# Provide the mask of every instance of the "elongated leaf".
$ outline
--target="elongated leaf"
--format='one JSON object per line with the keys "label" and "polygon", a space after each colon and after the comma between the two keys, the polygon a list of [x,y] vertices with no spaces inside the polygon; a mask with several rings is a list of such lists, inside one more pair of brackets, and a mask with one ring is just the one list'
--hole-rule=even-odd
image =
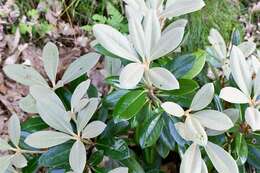
{"label": "elongated leaf", "polygon": [[192,101],[190,108],[191,110],[196,111],[200,110],[208,106],[211,102],[214,96],[214,87],[213,83],[209,83],[207,84],[206,84],[197,92]]}
{"label": "elongated leaf", "polygon": [[260,84],[259,86],[260,80],[260,70],[259,70],[256,75],[256,77],[254,83],[254,97],[256,97],[260,96]]}
{"label": "elongated leaf", "polygon": [[26,156],[24,156],[21,154],[15,154],[13,158],[11,159],[11,163],[17,168],[22,168],[27,166],[27,161],[25,157]]}
{"label": "elongated leaf", "polygon": [[0,150],[5,150],[3,151],[8,150],[12,149],[12,147],[7,143],[8,142],[0,138]]}
{"label": "elongated leaf", "polygon": [[134,116],[141,110],[146,103],[147,102],[146,93],[147,92],[140,90],[136,90],[138,91],[131,91],[126,94],[122,97],[120,99],[117,103],[114,110],[113,115],[113,117],[120,119],[127,120],[131,119]]}
{"label": "elongated leaf", "polygon": [[238,47],[243,53],[245,57],[247,57],[251,55],[256,49],[256,45],[255,43],[251,41],[246,41],[248,42],[244,42],[238,45]]}
{"label": "elongated leaf", "polygon": [[80,103],[80,101],[84,96],[87,92],[88,89],[90,85],[90,80],[86,80],[88,81],[85,81],[79,84],[74,91],[71,98],[71,106],[72,108],[76,108]]}
{"label": "elongated leaf", "polygon": [[180,168],[180,173],[201,173],[202,166],[202,162],[200,150],[198,145],[194,143],[187,149],[187,150],[184,155],[182,159],[182,160]]}
{"label": "elongated leaf", "polygon": [[40,85],[48,87],[48,85],[44,78],[34,69],[31,67],[25,65],[19,64],[11,64],[13,65],[8,65],[3,68],[4,71],[7,76],[12,79],[24,85],[30,86],[35,85]]}
{"label": "elongated leaf", "polygon": [[132,46],[126,37],[124,36],[119,32],[110,26],[102,24],[95,24],[93,28],[94,35],[99,43],[106,49],[112,53],[118,56],[126,59],[132,61],[136,62],[140,62],[136,53]]}
{"label": "elongated leaf", "polygon": [[108,172],[109,173],[128,173],[128,168],[124,167],[120,167],[115,169],[114,169]]}
{"label": "elongated leaf", "polygon": [[19,107],[24,111],[28,113],[37,113],[36,102],[34,98],[29,94],[30,95],[26,95],[28,96],[22,98],[19,102]]}
{"label": "elongated leaf", "polygon": [[11,158],[14,157],[12,155],[8,155],[6,156],[0,157],[0,173],[5,173],[9,166],[11,162]]}
{"label": "elongated leaf", "polygon": [[161,16],[169,18],[174,17],[176,17],[185,14],[193,12],[199,10],[205,6],[205,2],[204,4],[203,0],[181,0],[183,1],[175,0],[177,1],[173,1],[162,13]]}
{"label": "elongated leaf", "polygon": [[97,151],[93,153],[92,153],[89,159],[88,160],[88,164],[92,166],[95,166],[101,163],[104,157],[104,152],[102,151]]}
{"label": "elongated leaf", "polygon": [[47,148],[51,147],[64,143],[68,141],[73,137],[64,133],[52,131],[38,131],[40,132],[36,132],[30,135],[25,139],[25,143],[33,147],[38,148]]}
{"label": "elongated leaf", "polygon": [[194,92],[199,88],[199,84],[195,81],[190,79],[181,79],[179,80],[178,80],[180,87],[180,88],[176,90],[170,91],[169,92],[171,95],[180,96],[189,94]]}
{"label": "elongated leaf", "polygon": [[237,135],[235,139],[235,150],[238,157],[237,159],[238,161],[236,162],[240,164],[238,165],[242,165],[245,164],[246,160],[247,162],[248,153],[248,149],[246,141],[243,135],[243,133],[242,135],[241,133]]}
{"label": "elongated leaf", "polygon": [[144,170],[140,164],[134,157],[130,157],[130,158],[123,160],[120,161],[120,163],[121,163],[125,166],[130,170],[133,172],[131,173],[145,173]]}
{"label": "elongated leaf", "polygon": [[80,141],[76,141],[73,145],[71,149],[71,150],[69,158],[70,165],[74,172],[78,173],[82,173],[85,167],[86,161],[86,150],[84,144]]}
{"label": "elongated leaf", "polygon": [[260,148],[257,148],[253,145],[249,145],[248,148],[248,160],[247,160],[249,164],[258,169],[260,169],[259,158],[260,160]]}
{"label": "elongated leaf", "polygon": [[233,87],[226,87],[222,89],[221,90],[219,97],[231,103],[235,103],[240,104],[248,103],[250,100],[251,99],[238,89]]}
{"label": "elongated leaf", "polygon": [[181,106],[173,102],[166,102],[162,104],[161,107],[169,114],[175,116],[180,117],[184,115],[184,111]]}
{"label": "elongated leaf", "polygon": [[151,81],[154,86],[160,89],[165,90],[170,90],[179,89],[179,83],[178,81],[173,74],[166,69],[164,68],[159,67],[155,67],[151,69],[150,69],[148,73],[150,81]]}
{"label": "elongated leaf", "polygon": [[55,84],[57,71],[58,67],[59,59],[59,53],[58,49],[56,45],[50,42],[49,42],[44,46],[43,51],[42,57],[44,65],[44,68],[49,78],[52,82],[54,84]]}
{"label": "elongated leaf", "polygon": [[63,83],[61,84],[66,84],[76,79],[82,75],[90,71],[97,63],[100,57],[100,55],[96,53],[89,53],[80,57],[71,64],[69,66],[62,77],[61,82]]}
{"label": "elongated leaf", "polygon": [[82,137],[88,139],[94,138],[101,134],[104,130],[106,128],[106,124],[101,121],[94,121],[92,122],[86,126],[82,133]]}
{"label": "elongated leaf", "polygon": [[253,131],[255,131],[260,130],[260,113],[258,109],[252,107],[248,107],[246,110],[245,115],[245,119],[248,124],[249,124]]}
{"label": "elongated leaf", "polygon": [[18,117],[16,117],[18,116],[14,114],[14,116],[13,114],[9,120],[8,125],[8,133],[10,137],[10,139],[15,146],[18,146],[20,140],[21,130],[20,121]]}
{"label": "elongated leaf", "polygon": [[140,135],[139,144],[140,144],[142,148],[146,148],[155,144],[158,139],[160,135],[164,125],[164,121],[162,115],[157,115],[149,120],[144,126],[143,130],[142,130]]}
{"label": "elongated leaf", "polygon": [[120,74],[120,78],[119,79],[120,83],[120,87],[124,89],[131,89],[135,88],[138,83],[140,82],[143,77],[144,72],[144,68],[145,68],[143,64],[137,63],[131,63],[122,69],[122,70]]}
{"label": "elongated leaf", "polygon": [[227,49],[226,44],[224,39],[221,35],[217,30],[213,28],[213,29],[210,30],[210,34],[208,38],[208,39],[217,55],[218,56],[214,58],[216,58],[221,62],[223,62],[224,58],[225,60],[227,56]]}
{"label": "elongated leaf", "polygon": [[239,173],[238,167],[235,161],[230,154],[223,149],[219,146],[210,142],[209,141],[205,148],[206,152],[217,171],[223,173]]}
{"label": "elongated leaf", "polygon": [[49,127],[39,116],[35,116],[37,117],[31,117],[26,120],[26,121],[21,124],[21,126],[22,130],[28,132],[32,132],[30,133],[46,129]]}

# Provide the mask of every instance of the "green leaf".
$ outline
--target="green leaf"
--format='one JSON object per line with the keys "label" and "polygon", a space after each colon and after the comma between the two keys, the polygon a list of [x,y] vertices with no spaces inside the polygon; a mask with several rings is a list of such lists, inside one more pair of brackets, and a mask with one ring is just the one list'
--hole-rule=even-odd
{"label": "green leaf", "polygon": [[176,90],[168,91],[163,91],[168,94],[177,96],[182,95],[189,94],[195,92],[199,87],[198,83],[196,81],[189,79],[180,79],[179,81],[180,89]]}
{"label": "green leaf", "polygon": [[114,139],[108,138],[110,139],[105,138],[104,139],[100,139],[97,143],[96,146],[99,150],[103,150],[105,155],[110,157],[111,158],[115,160],[123,160],[129,158],[131,156],[130,153],[130,149],[129,149],[127,144],[124,140],[120,139]]}
{"label": "green leaf", "polygon": [[255,147],[252,145],[248,145],[248,160],[247,160],[249,164],[258,169],[260,169],[260,161],[259,163],[260,157],[260,149]]}
{"label": "green leaf", "polygon": [[118,56],[113,54],[107,50],[102,46],[100,45],[102,44],[96,44],[94,47],[95,50],[99,53],[103,55],[108,56],[113,58],[117,58],[121,59],[122,58]]}
{"label": "green leaf", "polygon": [[238,157],[237,159],[237,163],[240,165],[246,164],[244,163],[247,161],[248,153],[248,149],[246,141],[243,135],[243,134],[240,133],[236,136],[235,141],[235,150]]}
{"label": "green leaf", "polygon": [[128,168],[129,168],[130,172],[131,173],[145,173],[143,168],[142,167],[134,157],[130,157],[130,158],[123,160],[120,161],[122,164]]}
{"label": "green leaf", "polygon": [[39,169],[38,162],[39,157],[33,157],[33,158],[28,160],[28,163],[26,167],[22,169],[22,172],[25,173],[37,173],[38,169]]}
{"label": "green leaf", "polygon": [[44,78],[33,68],[22,64],[12,64],[4,67],[3,69],[6,75],[10,78],[24,85],[30,86],[35,85],[40,85],[49,87],[48,86],[48,85]]}
{"label": "green leaf", "polygon": [[35,117],[32,117],[28,118],[25,122],[21,124],[21,127],[23,131],[31,132],[31,133],[33,132],[40,131],[49,127],[39,116]]}
{"label": "green leaf", "polygon": [[190,70],[183,76],[181,77],[184,79],[192,79],[198,75],[202,70],[205,64],[206,60],[206,53],[203,51],[201,50],[193,54],[197,57],[196,58],[195,61],[191,70]]}
{"label": "green leaf", "polygon": [[241,42],[241,36],[239,31],[236,27],[236,30],[235,28],[232,34],[232,44],[238,46]]}
{"label": "green leaf", "polygon": [[162,114],[158,114],[153,117],[147,122],[144,124],[143,129],[140,133],[139,143],[142,148],[150,147],[151,146],[155,144],[160,135],[164,125],[165,124],[163,119]]}
{"label": "green leaf", "polygon": [[141,90],[137,90],[135,91],[131,91],[126,94],[122,97],[120,99],[117,103],[116,105],[113,113],[113,117],[117,119],[128,120],[130,119],[138,113],[148,101],[146,95],[146,91]]}
{"label": "green leaf", "polygon": [[88,160],[88,164],[92,166],[96,166],[100,163],[102,162],[104,156],[104,152],[102,151],[97,151],[93,153],[92,153],[89,159]]}
{"label": "green leaf", "polygon": [[162,140],[160,139],[157,144],[156,147],[156,149],[160,156],[165,159],[168,155],[170,153],[170,149],[166,146]]}
{"label": "green leaf", "polygon": [[158,158],[158,153],[157,155],[156,149],[153,145],[152,147],[148,147],[143,150],[144,155],[144,159],[145,161],[148,165],[152,165],[156,162],[156,158]]}
{"label": "green leaf", "polygon": [[55,168],[62,168],[69,169],[70,167],[68,163],[69,163],[69,155],[71,148],[73,144],[72,142],[68,142],[54,147],[50,149],[45,153],[40,156],[39,161],[39,166],[47,167],[52,169]]}
{"label": "green leaf", "polygon": [[129,92],[128,90],[123,90],[119,89],[121,90],[116,90],[111,93],[104,98],[103,104],[108,107],[110,108],[114,108],[116,104],[122,96],[123,96]]}
{"label": "green leaf", "polygon": [[191,70],[195,62],[196,56],[192,54],[189,54],[185,55],[179,56],[175,58],[167,64],[166,63],[166,68],[174,74],[176,78],[180,78],[185,75],[185,74]]}

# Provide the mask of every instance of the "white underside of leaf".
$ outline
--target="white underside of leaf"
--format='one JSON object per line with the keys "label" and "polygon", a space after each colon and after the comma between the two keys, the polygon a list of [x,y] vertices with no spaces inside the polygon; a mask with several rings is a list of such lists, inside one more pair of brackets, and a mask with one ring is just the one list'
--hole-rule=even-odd
{"label": "white underside of leaf", "polygon": [[260,130],[260,114],[259,110],[255,109],[257,108],[248,107],[246,110],[245,115],[245,119],[248,124],[249,124],[253,131],[255,131]]}
{"label": "white underside of leaf", "polygon": [[86,150],[84,144],[80,141],[76,141],[73,145],[71,149],[69,159],[70,165],[72,169],[75,173],[83,173],[84,167],[85,169],[86,159]]}

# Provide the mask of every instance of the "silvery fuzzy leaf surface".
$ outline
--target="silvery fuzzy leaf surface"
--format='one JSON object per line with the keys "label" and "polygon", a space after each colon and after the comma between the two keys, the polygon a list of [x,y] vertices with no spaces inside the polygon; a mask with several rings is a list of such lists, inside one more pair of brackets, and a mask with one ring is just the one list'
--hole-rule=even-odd
{"label": "silvery fuzzy leaf surface", "polygon": [[256,99],[259,95],[260,97],[260,67],[256,75],[254,82],[254,96]]}
{"label": "silvery fuzzy leaf surface", "polygon": [[120,168],[116,168],[108,172],[109,173],[128,173],[128,168],[124,167],[118,167]]}
{"label": "silvery fuzzy leaf surface", "polygon": [[13,156],[14,155],[8,155],[0,157],[0,173],[5,173],[5,172],[8,168],[11,162],[11,160]]}
{"label": "silvery fuzzy leaf surface", "polygon": [[18,117],[16,117],[18,116],[14,114],[14,116],[13,114],[9,120],[8,125],[8,132],[10,139],[15,146],[18,146],[19,144],[21,132],[20,122]]}
{"label": "silvery fuzzy leaf surface", "polygon": [[90,71],[97,63],[99,61],[100,55],[96,53],[89,53],[87,54],[82,56],[77,59],[72,63],[69,66],[64,73],[64,74],[62,77],[61,81],[59,81],[60,83],[65,84],[66,84],[76,79],[82,75]]}
{"label": "silvery fuzzy leaf surface", "polygon": [[105,130],[106,126],[106,124],[101,121],[94,121],[90,123],[84,128],[84,129],[82,133],[82,137],[88,139],[94,138],[98,136]]}
{"label": "silvery fuzzy leaf surface", "polygon": [[28,113],[37,113],[36,102],[34,98],[29,94],[27,96],[22,98],[23,99],[20,99],[19,103],[19,107],[24,111]]}
{"label": "silvery fuzzy leaf surface", "polygon": [[177,79],[175,77],[171,72],[164,68],[159,67],[155,67],[150,69],[149,68],[148,75],[149,79],[154,86],[160,89],[165,90],[170,90],[179,89],[179,83]]}
{"label": "silvery fuzzy leaf surface", "polygon": [[99,99],[97,98],[91,98],[88,103],[86,107],[84,109],[80,110],[77,116],[77,129],[79,132],[82,131],[94,114],[98,107],[99,103]]}
{"label": "silvery fuzzy leaf surface", "polygon": [[44,68],[47,74],[53,85],[55,85],[56,80],[56,76],[58,68],[59,58],[59,53],[58,49],[56,45],[50,42],[49,42],[44,46],[43,50],[42,57]]}
{"label": "silvery fuzzy leaf surface", "polygon": [[120,73],[122,68],[123,68],[123,66],[120,59],[118,59],[110,57],[105,57],[104,62],[104,70],[101,71],[104,76],[106,77],[115,76],[119,76]]}
{"label": "silvery fuzzy leaf surface", "polygon": [[131,63],[127,65],[122,69],[119,79],[120,83],[120,87],[126,89],[134,89],[138,83],[142,80],[145,69],[144,65],[139,63]]}
{"label": "silvery fuzzy leaf surface", "polygon": [[22,64],[11,64],[13,65],[8,65],[3,68],[4,71],[7,76],[12,79],[24,85],[31,86],[36,85],[40,85],[48,87],[48,85],[44,78],[33,68]]}
{"label": "silvery fuzzy leaf surface", "polygon": [[201,110],[206,107],[210,104],[214,96],[214,87],[213,83],[210,83],[206,84],[199,89],[195,95],[192,101],[190,108],[192,111],[196,111]]}
{"label": "silvery fuzzy leaf surface", "polygon": [[250,97],[252,89],[252,80],[248,65],[244,56],[242,52],[238,47],[234,46],[232,48],[230,57],[231,63],[230,62],[231,68],[231,72],[233,77],[235,81],[238,86],[246,96]]}
{"label": "silvery fuzzy leaf surface", "polygon": [[72,169],[75,173],[83,173],[84,167],[85,169],[86,159],[86,152],[84,144],[80,141],[76,141],[73,145],[70,152],[69,159],[70,165]]}
{"label": "silvery fuzzy leaf surface", "polygon": [[260,113],[258,109],[252,107],[248,107],[246,110],[245,115],[245,119],[248,124],[249,124],[253,131],[255,131],[260,130]]}
{"label": "silvery fuzzy leaf surface", "polygon": [[162,34],[165,34],[170,31],[174,29],[174,28],[183,27],[185,28],[188,22],[186,19],[179,19],[175,21],[170,24],[163,30]]}
{"label": "silvery fuzzy leaf surface", "polygon": [[238,89],[233,87],[226,87],[222,89],[221,90],[219,97],[226,101],[227,101],[231,103],[242,104],[249,103],[250,99],[250,98]]}
{"label": "silvery fuzzy leaf surface", "polygon": [[84,98],[80,100],[78,106],[77,104],[75,108],[74,106],[74,111],[73,109],[74,113],[77,113],[81,110],[86,107],[90,100],[89,98]]}
{"label": "silvery fuzzy leaf surface", "polygon": [[69,135],[64,133],[53,131],[40,131],[29,135],[25,140],[25,143],[29,145],[30,146],[37,148],[47,148],[55,146],[63,143],[68,141],[72,139],[72,136]]}
{"label": "silvery fuzzy leaf surface", "polygon": [[250,41],[245,41],[247,42],[242,42],[242,43],[238,45],[238,47],[243,53],[245,57],[247,57],[251,55],[256,49],[256,44],[254,42]]}
{"label": "silvery fuzzy leaf surface", "polygon": [[23,154],[16,153],[11,160],[12,165],[13,165],[17,168],[23,168],[27,166],[27,161],[25,157],[26,156],[21,155]]}
{"label": "silvery fuzzy leaf surface", "polygon": [[12,149],[12,146],[9,145],[8,142],[0,138],[0,150],[3,150],[4,151]]}
{"label": "silvery fuzzy leaf surface", "polygon": [[205,6],[205,4],[203,0],[176,0],[170,3],[172,4],[167,6],[167,7],[163,12],[162,10],[161,16],[164,17],[170,18],[175,17],[189,13],[200,10],[201,9]]}
{"label": "silvery fuzzy leaf surface", "polygon": [[204,160],[202,158],[202,168],[201,173],[208,173],[207,165],[206,164]]}
{"label": "silvery fuzzy leaf surface", "polygon": [[182,138],[186,140],[187,141],[192,141],[192,137],[190,136],[193,134],[189,134],[188,130],[186,130],[186,127],[184,123],[182,122],[178,122],[174,124],[176,129]]}
{"label": "silvery fuzzy leaf surface", "polygon": [[210,35],[209,35],[208,39],[211,44],[213,49],[214,49],[214,52],[218,55],[216,56],[214,57],[217,58],[220,62],[224,62],[222,61],[227,58],[227,47],[224,39],[220,33],[216,29],[212,28],[210,31]]}
{"label": "silvery fuzzy leaf surface", "polygon": [[74,91],[71,98],[71,108],[73,109],[77,107],[80,103],[80,101],[87,93],[87,91],[90,85],[90,80],[86,80],[88,81],[85,81],[79,84]]}
{"label": "silvery fuzzy leaf surface", "polygon": [[192,115],[192,117],[196,118],[202,125],[203,126],[210,129],[215,130],[221,131],[225,131],[233,127],[234,125],[230,118],[225,114],[221,112],[213,110],[203,110],[198,112],[197,112]]}
{"label": "silvery fuzzy leaf surface", "polygon": [[227,152],[221,147],[213,143],[209,142],[208,143],[205,147],[206,152],[210,159],[213,164],[213,165],[218,172],[225,173],[239,173],[238,167],[235,161],[229,153]]}
{"label": "silvery fuzzy leaf surface", "polygon": [[95,36],[98,42],[99,43],[106,49],[112,53],[127,60],[135,62],[140,62],[140,60],[138,58],[137,54],[134,49],[132,45],[124,35],[123,35],[118,31],[112,27],[107,25],[101,24],[96,24],[95,26],[94,24],[93,31]]}
{"label": "silvery fuzzy leaf surface", "polygon": [[180,171],[180,173],[201,173],[202,167],[202,160],[200,150],[198,145],[194,143],[186,150],[181,162]]}
{"label": "silvery fuzzy leaf surface", "polygon": [[165,111],[169,114],[174,116],[181,117],[183,116],[185,112],[184,112],[183,108],[179,105],[173,102],[164,102],[161,106],[164,110]]}

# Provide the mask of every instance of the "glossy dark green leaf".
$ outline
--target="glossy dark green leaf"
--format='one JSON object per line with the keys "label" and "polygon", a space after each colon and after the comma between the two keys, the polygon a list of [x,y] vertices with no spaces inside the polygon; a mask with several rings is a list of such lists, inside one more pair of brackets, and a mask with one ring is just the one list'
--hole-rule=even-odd
{"label": "glossy dark green leaf", "polygon": [[110,139],[105,138],[103,139],[101,139],[97,142],[96,147],[100,150],[104,151],[104,155],[108,156],[113,159],[116,160],[123,160],[129,158],[131,156],[130,151],[126,142],[122,139],[114,139],[108,138]]}
{"label": "glossy dark green leaf", "polygon": [[248,145],[248,160],[247,160],[249,164],[258,169],[260,169],[260,149],[257,148],[252,145]]}
{"label": "glossy dark green leaf", "polygon": [[234,30],[232,34],[232,44],[238,46],[241,42],[241,37],[240,32],[237,28],[235,29]]}
{"label": "glossy dark green leaf", "polygon": [[113,54],[107,50],[102,46],[100,44],[96,44],[94,47],[95,50],[99,53],[103,55],[115,58],[121,58],[118,56]]}
{"label": "glossy dark green leaf", "polygon": [[127,131],[129,127],[129,122],[127,121],[121,121],[116,123],[112,120],[110,120],[107,124],[107,126],[105,130],[101,135],[100,138],[108,138],[116,136],[121,134],[127,132]]}
{"label": "glossy dark green leaf", "polygon": [[45,129],[49,127],[39,116],[35,116],[37,117],[31,117],[26,120],[26,121],[21,124],[21,128],[23,131],[32,132],[30,133],[38,131]]}
{"label": "glossy dark green leaf", "polygon": [[176,78],[180,78],[185,75],[185,74],[191,70],[194,64],[195,60],[196,57],[192,54],[186,54],[188,55],[183,55],[175,58],[166,65],[166,68],[174,74]]}
{"label": "glossy dark green leaf", "polygon": [[235,149],[237,156],[238,156],[237,161],[239,165],[243,165],[246,161],[248,156],[248,149],[246,141],[243,135],[244,134],[239,133],[241,134],[236,135],[235,142]]}
{"label": "glossy dark green leaf", "polygon": [[71,148],[73,144],[73,142],[68,142],[51,148],[45,153],[40,156],[39,161],[39,165],[45,167],[51,168],[52,169],[56,168],[60,168],[69,169],[70,168],[69,163],[69,155]]}
{"label": "glossy dark green leaf", "polygon": [[156,149],[158,153],[161,157],[165,159],[168,155],[170,152],[170,148],[169,150],[168,145],[167,147],[161,139],[159,140],[158,141],[158,142],[156,146]]}
{"label": "glossy dark green leaf", "polygon": [[123,160],[120,161],[120,163],[121,163],[125,166],[129,168],[130,172],[131,173],[145,173],[144,170],[140,164],[134,157],[130,157],[130,158]]}
{"label": "glossy dark green leaf", "polygon": [[156,148],[153,146],[151,147],[146,148],[143,150],[144,154],[144,158],[145,162],[149,165],[154,164],[156,161],[156,157],[157,159],[158,155],[156,151]]}
{"label": "glossy dark green leaf", "polygon": [[114,110],[113,115],[114,118],[124,120],[129,120],[139,112],[147,102],[148,100],[147,101],[146,91],[141,90],[137,90],[135,91],[131,91],[126,94],[120,98],[120,99],[117,103]]}
{"label": "glossy dark green leaf", "polygon": [[119,78],[118,76],[111,76],[107,78],[106,77],[105,82],[106,84],[116,88],[119,88],[120,85]]}
{"label": "glossy dark green leaf", "polygon": [[108,95],[104,98],[104,106],[106,106],[110,108],[113,108],[122,96],[129,92],[128,90],[116,90],[114,91]]}
{"label": "glossy dark green leaf", "polygon": [[55,90],[55,92],[59,97],[60,99],[63,103],[67,110],[70,110],[71,109],[70,105],[70,101],[72,94],[72,92],[65,88],[57,88],[59,89]]}
{"label": "glossy dark green leaf", "polygon": [[104,155],[103,151],[97,151],[93,153],[92,153],[89,159],[88,160],[88,164],[92,166],[97,166],[103,159]]}
{"label": "glossy dark green leaf", "polygon": [[145,123],[141,132],[140,133],[139,143],[142,148],[150,147],[150,146],[154,145],[157,141],[162,131],[163,127],[165,123],[164,122],[163,116],[160,114],[158,115],[156,115],[151,118],[150,119],[149,121],[145,122]]}
{"label": "glossy dark green leaf", "polygon": [[248,145],[253,145],[255,147],[260,149],[260,134],[258,133],[253,133],[251,134],[246,136],[246,140]]}
{"label": "glossy dark green leaf", "polygon": [[26,167],[22,169],[22,172],[25,173],[37,173],[39,168],[38,161],[38,156],[35,156],[31,159],[29,159]]}

